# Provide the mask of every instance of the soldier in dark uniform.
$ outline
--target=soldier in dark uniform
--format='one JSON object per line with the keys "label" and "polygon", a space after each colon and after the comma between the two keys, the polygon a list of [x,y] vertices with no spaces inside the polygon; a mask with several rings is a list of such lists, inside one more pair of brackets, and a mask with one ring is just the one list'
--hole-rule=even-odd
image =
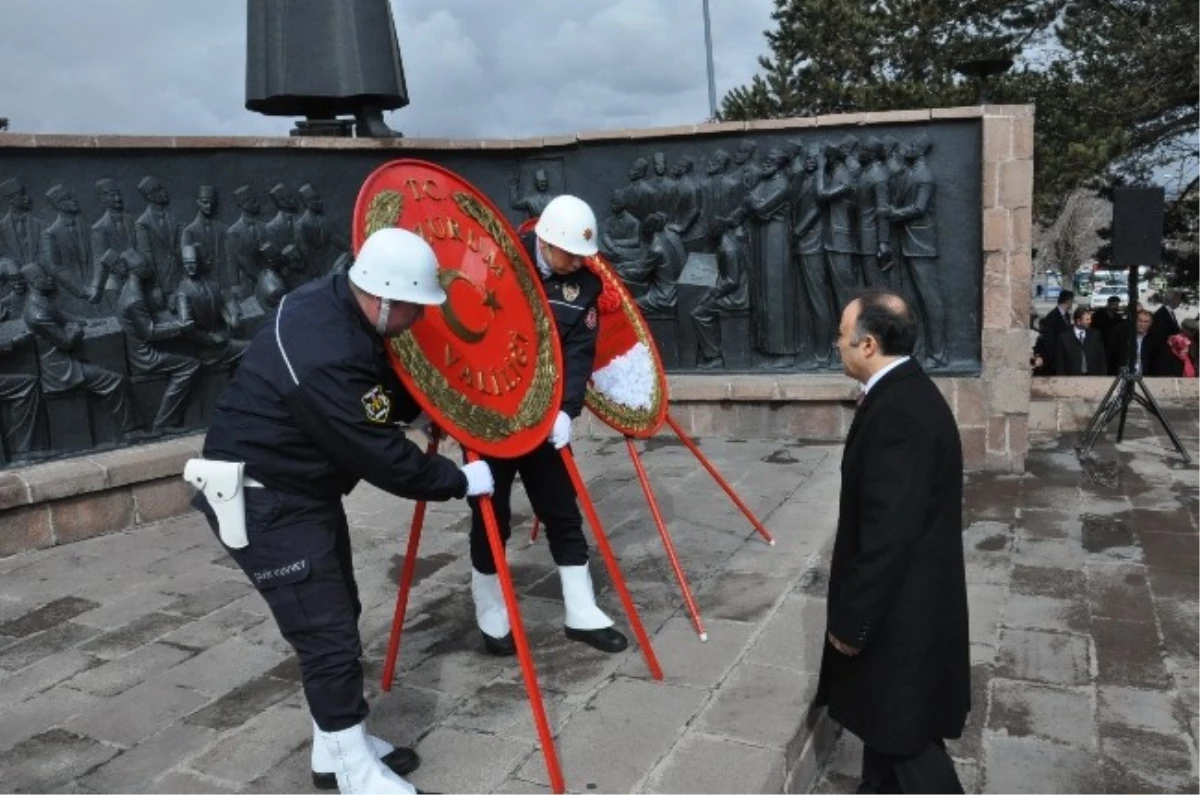
{"label": "soldier in dark uniform", "polygon": [[[817,197],[817,174],[820,167],[820,150],[818,145],[812,143],[803,150],[803,160],[793,179],[793,235],[795,252],[805,300],[801,305],[802,328],[806,331],[811,327],[811,353],[816,367],[841,367],[833,355],[834,331],[834,301],[825,260],[821,206]],[[806,369],[811,369],[811,365],[805,364]]]}
{"label": "soldier in dark uniform", "polygon": [[[604,286],[597,275],[582,267],[582,258],[598,253],[595,215],[587,204],[573,195],[559,195],[548,205],[533,231],[520,238],[540,274],[554,317],[563,355],[563,401],[548,441],[517,459],[488,459],[497,480],[493,502],[502,540],[506,543],[511,531],[511,489],[518,472],[535,513],[544,524],[551,553],[560,573],[565,607],[565,633],[568,638],[586,643],[601,651],[615,653],[627,648],[626,638],[597,606],[588,566],[588,550],[574,488],[559,451],[570,443],[571,421],[581,413],[594,360],[598,325],[597,301]],[[477,619],[488,653],[502,656],[516,653],[507,612],[478,501],[472,500],[471,556],[473,568],[472,587]]]}
{"label": "soldier in dark uniform", "polygon": [[825,161],[820,163],[817,173],[817,199],[824,207],[824,247],[835,303],[835,315],[839,315],[851,299],[851,293],[857,285],[855,256],[857,252],[852,217],[855,200],[855,189],[851,173],[845,161],[845,154],[839,146],[829,145],[824,150]]}
{"label": "soldier in dark uniform", "polygon": [[[858,229],[859,252],[862,276],[867,286],[898,290],[899,285],[890,255],[890,238],[891,224],[887,217],[890,204],[888,192],[888,172],[883,160],[885,147],[878,138],[870,137],[861,151],[863,168],[857,182]],[[885,251],[889,253],[885,260],[881,262],[880,254]]]}
{"label": "soldier in dark uniform", "polygon": [[127,379],[122,375],[77,358],[72,354],[84,336],[84,324],[76,319],[69,319],[56,303],[57,286],[55,278],[37,263],[29,263],[21,271],[31,291],[22,314],[26,327],[43,342],[40,358],[40,374],[42,391],[47,394],[60,394],[82,388],[99,397],[107,413],[113,417],[121,433],[128,437],[138,426]]}
{"label": "soldier in dark uniform", "polygon": [[534,191],[524,195],[520,195],[520,176],[515,176],[509,181],[510,204],[512,208],[526,213],[528,218],[539,217],[554,197],[549,191],[549,183],[548,176],[544,168],[537,168],[534,173]]}
{"label": "soldier in dark uniform", "polygon": [[442,501],[491,493],[492,479],[487,463],[477,462],[460,467],[444,456],[425,454],[395,426],[398,421],[412,422],[419,409],[385,358],[385,339],[403,332],[422,316],[425,306],[445,302],[434,253],[427,243],[406,230],[390,228],[376,231],[364,244],[348,276],[333,275],[287,295],[272,319],[259,331],[218,404],[204,443],[204,460],[189,462],[190,471],[212,473],[198,484],[212,483],[232,466],[234,490],[244,486],[244,514],[233,519],[212,506],[226,497],[205,486],[194,502],[271,608],[282,635],[296,649],[314,727],[313,772],[317,786],[335,784],[344,792],[415,792],[402,775],[416,768],[419,760],[410,749],[398,749],[367,733],[360,637],[357,624],[361,608],[354,576],[348,522],[340,500],[363,479],[386,491],[411,500]]}
{"label": "soldier in dark uniform", "polygon": [[298,241],[296,226],[298,205],[294,196],[284,184],[276,184],[267,192],[277,211],[276,215],[266,225],[267,239],[274,243],[275,247],[280,251],[290,245],[295,245]]}
{"label": "soldier in dark uniform", "polygon": [[161,432],[180,423],[199,371],[200,363],[197,359],[161,350],[155,343],[182,336],[192,324],[157,318],[146,300],[146,289],[154,277],[152,266],[138,252],[129,250],[114,261],[111,271],[125,280],[117,301],[117,319],[127,336],[127,356],[132,375],[169,375],[169,381],[152,426],[153,432]]}

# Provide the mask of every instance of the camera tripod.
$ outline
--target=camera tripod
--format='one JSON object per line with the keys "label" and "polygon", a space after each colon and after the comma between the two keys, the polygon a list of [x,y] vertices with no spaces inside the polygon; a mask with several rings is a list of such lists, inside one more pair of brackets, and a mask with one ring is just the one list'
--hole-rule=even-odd
{"label": "camera tripod", "polygon": [[[1186,463],[1191,464],[1191,458],[1147,387],[1139,370],[1128,366],[1122,368],[1091,419],[1076,450],[1077,454],[1081,458],[1089,453],[1096,440],[1113,419],[1119,417],[1116,442],[1122,442],[1129,405],[1135,401],[1160,423]],[[1140,389],[1140,395],[1135,388]]]}

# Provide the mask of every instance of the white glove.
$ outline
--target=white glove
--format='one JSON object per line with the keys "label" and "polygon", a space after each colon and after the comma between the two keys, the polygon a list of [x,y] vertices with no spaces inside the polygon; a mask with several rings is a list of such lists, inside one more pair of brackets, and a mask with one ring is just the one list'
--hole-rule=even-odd
{"label": "white glove", "polygon": [[467,479],[467,496],[472,497],[492,494],[494,490],[494,478],[487,463],[483,461],[475,461],[462,466],[461,470]]}
{"label": "white glove", "polygon": [[564,412],[560,411],[557,416],[554,423],[553,428],[548,440],[556,449],[561,449],[570,443],[571,433],[571,418]]}

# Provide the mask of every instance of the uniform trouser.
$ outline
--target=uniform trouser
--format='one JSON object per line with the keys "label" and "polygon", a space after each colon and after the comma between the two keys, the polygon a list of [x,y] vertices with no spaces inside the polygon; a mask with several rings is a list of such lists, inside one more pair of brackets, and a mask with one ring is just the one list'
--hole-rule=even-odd
{"label": "uniform trouser", "polygon": [[892,756],[876,751],[868,746],[863,746],[862,779],[864,786],[860,791],[884,793],[962,793],[963,789],[951,759],[946,752],[943,740],[929,741],[922,753],[910,756]]}
{"label": "uniform trouser", "polygon": [[907,264],[912,290],[918,303],[923,321],[925,356],[945,364],[945,319],[944,300],[936,258],[914,257],[903,258]]}
{"label": "uniform trouser", "polygon": [[802,253],[800,271],[808,301],[808,310],[810,314],[813,334],[812,349],[814,357],[821,362],[828,362],[832,351],[834,322],[830,285],[823,252]]}
{"label": "uniform trouser", "polygon": [[[357,621],[362,609],[354,576],[348,524],[340,501],[322,501],[259,488],[246,488],[245,497],[248,546],[242,549],[226,548],[268,603],[282,636],[292,645],[298,656],[305,693],[313,719],[324,732],[336,732],[364,722],[369,710],[363,695],[364,676],[360,659],[362,651]],[[204,513],[216,533],[216,520],[203,496],[198,494],[192,504]]]}
{"label": "uniform trouser", "polygon": [[46,446],[43,421],[43,395],[40,389],[38,377],[27,375],[12,375],[2,374],[0,378],[0,402],[5,403],[8,415],[11,419],[11,423],[4,423],[3,432],[5,448],[12,454],[23,454]]}
{"label": "uniform trouser", "polygon": [[153,424],[156,430],[179,424],[200,368],[200,363],[197,359],[177,354],[162,354],[158,363],[151,367],[141,369],[140,374],[169,374],[170,378]]}
{"label": "uniform trouser", "polygon": [[[511,533],[511,493],[515,477],[519,473],[535,515],[543,524],[553,559],[558,566],[585,565],[588,561],[588,545],[582,530],[582,518],[578,507],[574,488],[560,454],[550,443],[544,443],[522,457],[514,459],[487,459],[495,481],[495,489],[492,500],[502,540],[506,544]],[[471,498],[472,518],[470,545],[472,564],[481,574],[495,574],[496,570],[477,498]]]}

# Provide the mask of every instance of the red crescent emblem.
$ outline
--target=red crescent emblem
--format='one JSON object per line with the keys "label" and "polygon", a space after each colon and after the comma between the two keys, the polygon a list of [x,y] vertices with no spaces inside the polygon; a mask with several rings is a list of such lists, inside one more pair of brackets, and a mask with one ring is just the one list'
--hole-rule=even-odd
{"label": "red crescent emblem", "polygon": [[503,214],[481,193],[459,176],[436,165],[416,160],[397,160],[379,167],[364,181],[355,206],[353,233],[355,253],[370,233],[385,226],[397,226],[415,232],[432,245],[440,264],[439,281],[449,297],[441,307],[433,308],[407,332],[389,340],[388,356],[401,381],[439,426],[466,447],[486,456],[517,457],[543,443],[549,434],[561,399],[561,354],[550,310],[537,273]]}

